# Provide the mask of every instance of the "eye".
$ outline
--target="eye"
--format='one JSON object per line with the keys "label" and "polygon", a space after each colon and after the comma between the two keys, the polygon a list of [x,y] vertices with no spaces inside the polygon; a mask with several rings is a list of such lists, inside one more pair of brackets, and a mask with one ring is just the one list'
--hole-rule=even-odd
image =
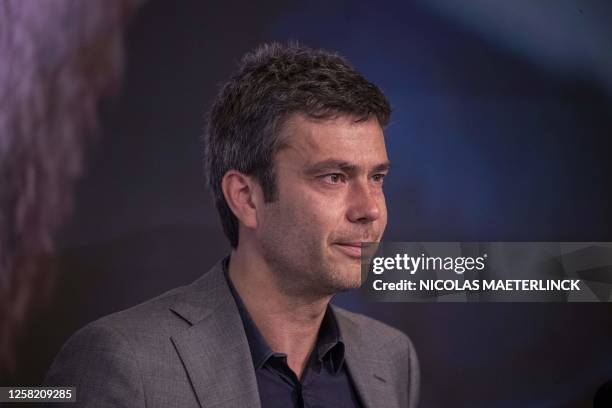
{"label": "eye", "polygon": [[383,182],[383,180],[386,175],[387,174],[380,173],[382,174],[376,174],[372,176],[372,178],[374,181],[374,182],[382,184]]}
{"label": "eye", "polygon": [[344,174],[340,173],[330,173],[332,174],[327,174],[320,177],[326,182],[332,184],[338,184],[346,181],[346,177]]}

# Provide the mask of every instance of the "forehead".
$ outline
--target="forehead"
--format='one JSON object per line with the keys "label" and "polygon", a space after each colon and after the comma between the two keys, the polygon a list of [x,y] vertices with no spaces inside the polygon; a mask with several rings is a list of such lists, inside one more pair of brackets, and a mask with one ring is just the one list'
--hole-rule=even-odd
{"label": "forehead", "polygon": [[335,159],[351,162],[357,165],[377,165],[388,160],[386,150],[383,131],[375,117],[365,121],[357,121],[354,116],[342,115],[329,119],[313,119],[301,114],[294,114],[284,124],[281,133],[282,147],[277,156],[277,160],[283,161],[288,160],[293,164],[309,164],[317,161]]}

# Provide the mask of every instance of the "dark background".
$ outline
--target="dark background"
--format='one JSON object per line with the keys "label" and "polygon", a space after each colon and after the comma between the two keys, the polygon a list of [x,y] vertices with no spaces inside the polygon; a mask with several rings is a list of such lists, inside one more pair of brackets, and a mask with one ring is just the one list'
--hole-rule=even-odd
{"label": "dark background", "polygon": [[[484,1],[376,2],[317,1],[313,2],[220,2],[151,0],[134,16],[127,32],[127,66],[120,94],[101,109],[101,133],[86,155],[87,172],[78,185],[75,211],[58,238],[56,258],[61,270],[53,305],[36,313],[20,347],[19,372],[9,383],[39,385],[53,358],[69,335],[93,319],[136,304],[198,277],[230,249],[204,185],[201,137],[206,109],[242,54],[264,41],[291,39],[338,51],[387,94],[394,112],[385,134],[393,171],[385,182],[390,221],[384,239],[388,241],[612,241],[612,170],[609,161],[612,127],[612,6],[606,2],[500,2],[496,6]],[[368,304],[354,293],[339,295],[334,302],[401,328],[414,340],[422,365],[421,407],[588,407],[597,388],[612,376],[612,307],[608,304],[460,304]]]}

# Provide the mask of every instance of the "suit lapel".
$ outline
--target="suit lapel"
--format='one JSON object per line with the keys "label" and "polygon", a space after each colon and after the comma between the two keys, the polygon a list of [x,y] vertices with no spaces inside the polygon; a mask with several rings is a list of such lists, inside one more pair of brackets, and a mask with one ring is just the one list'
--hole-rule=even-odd
{"label": "suit lapel", "polygon": [[[171,310],[190,324],[189,328],[173,336],[172,341],[184,365],[200,404],[202,408],[225,408],[234,407],[261,408],[257,384],[250,351],[240,316],[224,276],[221,261],[178,296]],[[375,344],[364,344],[359,327],[353,322],[332,306],[345,344],[345,363],[358,393],[365,408],[397,407],[396,403],[390,404],[389,395],[393,393],[389,383],[392,379],[388,367],[389,362],[378,352]]]}
{"label": "suit lapel", "polygon": [[391,401],[389,395],[395,395],[389,383],[392,379],[388,367],[389,362],[385,361],[378,353],[377,344],[364,344],[359,327],[352,321],[348,319],[342,314],[337,312],[336,308],[332,306],[339,325],[343,341],[345,345],[345,363],[357,392],[359,395],[364,408],[381,408],[379,407],[392,408],[399,407]]}
{"label": "suit lapel", "polygon": [[243,407],[260,408],[260,400],[250,351],[242,323],[233,298],[226,283],[220,262],[200,279],[192,284],[190,289],[181,294],[171,309],[193,326],[171,338],[184,365],[200,404],[202,408]]}

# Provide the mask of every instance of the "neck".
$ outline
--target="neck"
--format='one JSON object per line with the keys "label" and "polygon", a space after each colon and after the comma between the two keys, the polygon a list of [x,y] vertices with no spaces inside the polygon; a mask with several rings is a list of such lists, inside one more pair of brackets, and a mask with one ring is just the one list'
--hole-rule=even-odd
{"label": "neck", "polygon": [[273,351],[286,354],[289,367],[294,371],[299,378],[302,374],[309,356],[314,348],[319,329],[330,300],[331,296],[316,297],[290,296],[286,294],[281,290],[276,277],[262,258],[240,248],[232,252],[229,264],[229,277],[255,324]]}

